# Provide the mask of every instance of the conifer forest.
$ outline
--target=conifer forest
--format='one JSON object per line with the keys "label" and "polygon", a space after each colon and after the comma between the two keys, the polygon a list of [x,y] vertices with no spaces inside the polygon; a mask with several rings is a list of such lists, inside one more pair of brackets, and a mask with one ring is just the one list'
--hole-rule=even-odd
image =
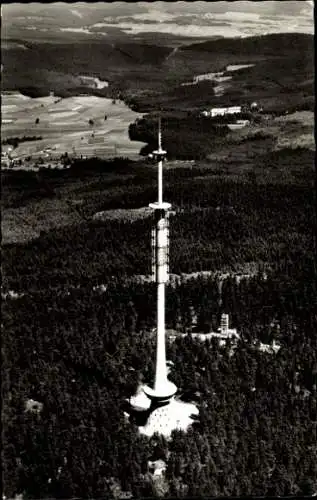
{"label": "conifer forest", "polygon": [[[155,349],[156,288],[154,283],[143,278],[151,273],[151,218],[93,220],[91,215],[102,210],[135,209],[156,198],[155,166],[119,159],[110,162],[80,161],[63,171],[17,172],[3,173],[4,207],[21,207],[49,199],[60,201],[62,188],[64,197],[79,196],[84,200],[79,206],[80,223],[41,232],[39,237],[28,241],[3,245],[3,258],[3,425],[6,489],[8,497],[22,491],[32,498],[53,497],[57,498],[115,496],[114,485],[137,496],[155,496],[159,494],[148,469],[148,460],[162,459],[167,463],[164,493],[173,496],[213,495],[286,495],[312,492],[316,485],[316,384],[317,380],[316,309],[316,271],[314,255],[315,194],[309,168],[299,182],[267,183],[262,177],[233,180],[204,168],[195,167],[166,170],[165,199],[172,200],[175,210],[170,217],[170,271],[182,277],[167,286],[166,311],[167,331],[188,332],[187,336],[167,343],[167,356],[174,364],[170,376],[186,399],[196,401],[200,413],[189,432],[173,431],[170,442],[161,436],[143,437],[124,416],[125,400],[135,393],[139,382],[153,380]],[[197,314],[197,331],[206,332],[217,329],[221,312],[227,312],[241,336],[236,346],[230,339],[220,348],[216,339],[202,342],[191,337],[191,309]],[[44,404],[41,413],[25,412],[25,402],[29,397]],[[282,346],[277,353],[262,352],[256,346],[275,341]],[[219,269],[224,272],[219,302]],[[303,163],[307,152],[298,151]],[[193,273],[210,270],[209,276]],[[282,152],[276,162],[281,163]]]}

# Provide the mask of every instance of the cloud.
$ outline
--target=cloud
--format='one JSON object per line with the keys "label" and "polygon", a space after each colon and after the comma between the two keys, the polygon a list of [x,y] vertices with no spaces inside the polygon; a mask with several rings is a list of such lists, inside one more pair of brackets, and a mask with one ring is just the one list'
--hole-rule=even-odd
{"label": "cloud", "polygon": [[295,1],[273,1],[268,0],[258,2],[242,1],[228,2],[224,1],[210,2],[175,2],[169,3],[160,1],[151,3],[137,2],[138,7],[147,8],[145,11],[109,17],[104,17],[105,26],[117,26],[127,33],[134,34],[146,32],[156,32],[196,37],[223,36],[227,37],[246,36],[269,33],[292,32],[314,33],[314,25],[311,2]]}
{"label": "cloud", "polygon": [[[111,27],[115,26],[130,34],[138,34],[148,32],[157,32],[182,36],[199,37],[219,36],[230,37],[257,35],[285,32],[291,32],[314,33],[313,17],[303,16],[295,16],[288,14],[285,15],[272,13],[272,8],[269,13],[267,8],[265,15],[254,12],[237,12],[230,9],[222,13],[219,12],[215,13],[208,12],[187,14],[183,12],[179,14],[175,12],[171,13],[159,11],[155,2],[155,9],[151,9],[150,4],[148,13],[139,13],[134,15],[124,16],[119,16],[114,19],[105,17],[103,25]],[[101,25],[101,23],[96,23],[95,27]]]}
{"label": "cloud", "polygon": [[70,10],[72,14],[82,19],[83,17],[83,15],[81,13],[74,9],[72,9]]}
{"label": "cloud", "polygon": [[[125,33],[132,34],[138,34],[148,32],[156,32],[176,35],[190,37],[196,37],[200,38],[218,36],[229,37],[242,37],[281,32],[280,25],[276,26],[273,22],[267,23],[260,23],[255,26],[251,24],[237,25],[232,25],[228,23],[203,26],[199,24],[192,24],[188,25],[173,23],[148,23],[144,24],[140,23],[124,23],[112,24],[104,23],[103,27],[120,27]],[[286,23],[282,31],[285,32],[309,32],[308,27],[299,26],[297,23]]]}
{"label": "cloud", "polygon": [[[16,29],[30,25],[26,16],[31,16],[32,25],[43,28],[43,19],[51,29],[78,29],[88,33],[90,28],[94,33],[97,27],[120,28],[127,33],[132,34],[154,32],[204,38],[211,36],[222,36],[227,37],[246,36],[270,33],[293,32],[314,33],[313,1],[296,0],[275,1],[271,0],[249,1],[240,0],[231,2],[224,1],[210,2],[202,1],[186,2],[182,1],[172,2],[138,2],[131,4],[120,2],[104,3],[100,2],[92,3],[78,2],[70,4],[64,3],[51,3],[44,7],[42,4],[31,3],[26,5],[20,4],[7,4],[3,10],[4,16],[3,21],[7,28],[12,25]],[[35,16],[42,16],[37,21]]]}

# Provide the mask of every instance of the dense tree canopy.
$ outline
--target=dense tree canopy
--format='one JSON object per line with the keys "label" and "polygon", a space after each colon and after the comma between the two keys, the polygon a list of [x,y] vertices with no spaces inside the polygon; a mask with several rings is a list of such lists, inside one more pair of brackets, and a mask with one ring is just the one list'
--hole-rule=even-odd
{"label": "dense tree canopy", "polygon": [[[136,284],[128,286],[123,282],[108,286],[106,292],[94,291],[89,286],[65,293],[48,290],[5,301],[3,305],[4,328],[4,429],[7,496],[23,491],[34,497],[101,496],[110,491],[107,485],[111,477],[117,479],[124,490],[142,493],[148,488],[147,462],[154,452],[153,440],[137,436],[136,429],[123,418],[125,399],[134,393],[140,379],[150,383],[153,377],[155,348],[151,330],[155,323],[155,287],[151,284]],[[305,284],[298,274],[277,279],[274,274],[263,281],[261,276],[236,282],[229,277],[222,286],[225,309],[232,311],[232,321],[242,336],[232,355],[232,342],[221,348],[216,341],[202,343],[187,337],[168,344],[168,358],[174,362],[171,377],[188,399],[196,396],[200,409],[200,418],[189,433],[174,432],[170,443],[163,448],[168,465],[167,476],[171,492],[186,486],[188,494],[206,495],[289,494],[299,492],[305,482],[316,480],[316,383],[317,371],[316,318],[313,311],[316,300],[316,272],[307,264],[300,268],[306,276]],[[216,280],[198,278],[167,289],[167,325],[185,330],[190,306],[208,322],[219,317]],[[282,347],[277,354],[262,353],[251,341],[271,342],[274,338]],[[33,415],[24,411],[27,398],[43,402],[43,412]]]}
{"label": "dense tree canopy", "polygon": [[[229,130],[226,126],[216,126],[211,121],[203,119],[199,117],[190,115],[185,117],[165,116],[164,127],[164,144],[168,151],[170,158],[191,159],[199,159],[206,158],[210,151],[221,138],[225,137]],[[148,116],[129,126],[129,136],[131,140],[139,140],[148,144],[142,149],[141,154],[147,154],[153,151],[157,146],[157,118]]]}
{"label": "dense tree canopy", "polygon": [[[176,213],[171,219],[171,229],[170,269],[175,273],[187,273],[203,270],[235,269],[236,265],[254,262],[285,270],[304,257],[313,253],[313,228],[315,224],[315,194],[307,173],[303,172],[303,182],[282,184],[272,183],[240,182],[211,175],[209,170],[196,168],[167,171],[164,198],[172,201]],[[122,220],[93,221],[92,216],[98,211],[145,207],[157,197],[155,184],[156,172],[149,166],[141,165],[134,170],[130,162],[118,161],[114,163],[95,165],[95,173],[101,177],[89,185],[89,194],[78,192],[82,197],[78,209],[82,218],[80,223],[45,232],[39,238],[24,244],[3,246],[4,288],[18,290],[61,284],[78,284],[91,280],[102,283],[114,276],[149,274],[151,258],[150,243],[151,218],[147,217],[133,222]],[[4,185],[5,203],[12,207],[20,206],[44,197],[55,199],[61,183],[69,184],[69,199],[73,194],[71,183],[72,176],[76,174],[86,180],[91,166],[78,162],[70,173],[19,173],[17,180],[12,174],[8,174],[9,189]],[[111,176],[114,168],[121,174],[112,181]],[[281,163],[281,157],[274,156],[271,161]]]}

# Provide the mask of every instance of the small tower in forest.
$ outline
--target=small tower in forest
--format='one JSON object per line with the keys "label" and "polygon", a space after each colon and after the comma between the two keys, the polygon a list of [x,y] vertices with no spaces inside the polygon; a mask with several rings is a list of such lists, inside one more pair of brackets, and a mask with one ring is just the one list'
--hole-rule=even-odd
{"label": "small tower in forest", "polygon": [[220,330],[223,335],[227,335],[229,331],[229,315],[224,313],[221,315]]}

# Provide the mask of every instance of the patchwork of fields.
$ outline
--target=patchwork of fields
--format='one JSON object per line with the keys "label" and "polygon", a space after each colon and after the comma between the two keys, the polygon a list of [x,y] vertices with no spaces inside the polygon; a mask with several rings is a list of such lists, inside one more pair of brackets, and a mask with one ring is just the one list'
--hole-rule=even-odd
{"label": "patchwork of fields", "polygon": [[19,93],[4,93],[2,97],[2,140],[13,137],[34,136],[42,136],[41,140],[20,143],[12,153],[13,158],[23,158],[30,155],[35,158],[41,156],[58,156],[66,152],[70,155],[97,156],[103,158],[118,156],[138,157],[139,152],[144,143],[130,140],[128,134],[128,125],[141,115],[129,109],[123,102],[118,100],[112,103],[111,99],[93,96],[80,96],[61,99],[54,96],[35,98],[26,97]]}

